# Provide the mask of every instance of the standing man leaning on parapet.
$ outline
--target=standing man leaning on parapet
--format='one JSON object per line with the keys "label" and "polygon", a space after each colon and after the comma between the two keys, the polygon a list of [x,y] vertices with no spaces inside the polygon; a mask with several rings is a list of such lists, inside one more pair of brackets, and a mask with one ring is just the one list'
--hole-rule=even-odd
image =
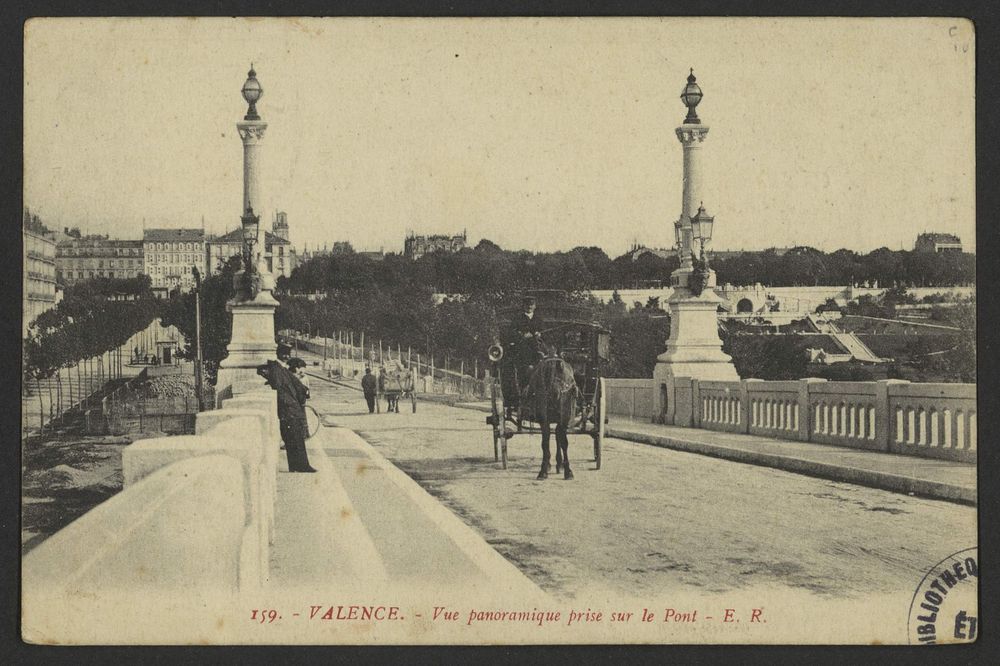
{"label": "standing man leaning on parapet", "polygon": [[308,428],[305,411],[305,403],[309,396],[309,390],[287,365],[291,356],[291,347],[279,343],[277,351],[278,361],[271,361],[257,368],[257,374],[265,378],[267,382],[277,393],[277,409],[282,440],[285,444],[289,471],[309,473],[318,471],[310,466],[305,446],[305,439]]}
{"label": "standing man leaning on parapet", "polygon": [[361,381],[362,388],[368,407],[370,413],[374,413],[377,388],[377,380],[375,376],[371,374],[371,368],[366,366],[364,375]]}

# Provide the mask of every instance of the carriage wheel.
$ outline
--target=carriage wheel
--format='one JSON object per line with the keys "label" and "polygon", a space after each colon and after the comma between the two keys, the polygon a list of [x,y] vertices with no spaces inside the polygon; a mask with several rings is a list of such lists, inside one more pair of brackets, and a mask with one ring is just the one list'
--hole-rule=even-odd
{"label": "carriage wheel", "polygon": [[507,470],[507,459],[508,439],[505,432],[500,434],[501,446],[501,455],[502,469]]}
{"label": "carriage wheel", "polygon": [[604,378],[598,377],[597,382],[594,399],[594,410],[593,408],[595,428],[593,433],[594,445],[594,458],[596,465],[596,469],[600,470],[601,466],[602,447],[605,429],[606,411],[606,399]]}
{"label": "carriage wheel", "polygon": [[502,416],[498,404],[498,399],[499,387],[498,383],[495,379],[490,385],[490,391],[492,415],[493,441],[495,461],[499,461],[499,449],[498,449],[500,434],[500,429],[503,424]]}

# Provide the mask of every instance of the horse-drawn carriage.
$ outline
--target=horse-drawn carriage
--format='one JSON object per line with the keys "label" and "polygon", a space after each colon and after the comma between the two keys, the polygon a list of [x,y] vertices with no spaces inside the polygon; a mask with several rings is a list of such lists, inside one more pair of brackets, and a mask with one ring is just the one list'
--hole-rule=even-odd
{"label": "horse-drawn carriage", "polygon": [[539,319],[527,333],[517,325],[527,321],[519,308],[509,308],[497,313],[504,335],[487,352],[492,363],[490,392],[491,413],[486,420],[492,427],[495,458],[507,469],[508,440],[521,433],[542,433],[543,461],[539,478],[546,478],[548,469],[548,437],[552,423],[556,426],[556,472],[565,464],[566,478],[572,478],[566,451],[566,434],[584,434],[592,437],[595,466],[600,470],[602,442],[606,423],[605,388],[601,373],[609,357],[611,332],[594,321],[589,309],[569,303],[564,291],[546,290],[526,293],[526,300],[537,300]]}

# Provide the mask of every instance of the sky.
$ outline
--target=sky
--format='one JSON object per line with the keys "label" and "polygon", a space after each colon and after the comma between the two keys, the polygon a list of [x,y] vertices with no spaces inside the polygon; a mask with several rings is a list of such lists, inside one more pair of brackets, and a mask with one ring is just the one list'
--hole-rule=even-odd
{"label": "sky", "polygon": [[657,19],[306,19],[70,18],[30,20],[25,27],[24,202],[51,227],[74,226],[119,238],[138,238],[146,227],[199,227],[218,234],[238,227],[242,194],[242,146],[235,127],[247,109],[239,93],[252,60],[264,93],[257,110],[268,125],[261,153],[261,182],[268,225],[275,210],[287,211],[293,243],[300,249],[348,239],[356,248],[401,252],[405,233],[468,233],[470,245],[486,237],[507,249],[550,251],[595,244],[616,257],[631,245],[670,246],[681,207],[682,152],[674,131],[687,113],[679,97],[691,66],[705,95],[697,112],[710,131],[702,149],[704,206],[715,218],[714,249],[741,249],[809,245],[825,250],[911,249],[918,232],[954,232],[974,252],[975,217],[974,104],[974,28],[963,19]]}

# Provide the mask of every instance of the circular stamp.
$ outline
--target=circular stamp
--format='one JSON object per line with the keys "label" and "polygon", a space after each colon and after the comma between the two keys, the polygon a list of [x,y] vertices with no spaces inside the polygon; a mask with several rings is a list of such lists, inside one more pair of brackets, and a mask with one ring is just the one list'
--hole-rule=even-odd
{"label": "circular stamp", "polygon": [[908,617],[907,637],[910,644],[921,645],[967,643],[975,641],[979,635],[978,610],[978,590],[979,574],[978,549],[974,547],[953,553],[930,569],[917,587],[911,602]]}

